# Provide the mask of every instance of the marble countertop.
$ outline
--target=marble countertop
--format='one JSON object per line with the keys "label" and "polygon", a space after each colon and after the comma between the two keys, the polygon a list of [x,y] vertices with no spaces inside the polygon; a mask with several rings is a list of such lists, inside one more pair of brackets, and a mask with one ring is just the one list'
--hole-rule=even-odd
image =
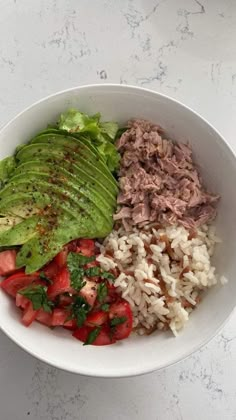
{"label": "marble countertop", "polygon": [[[111,82],[134,84],[163,92],[186,103],[207,118],[228,140],[236,151],[235,129],[236,99],[236,0],[67,0],[0,0],[0,126],[6,122],[24,108],[39,99],[58,90],[82,84]],[[118,380],[95,379],[73,375],[48,366],[36,360],[21,350],[0,332],[0,420],[106,420],[110,419],[189,420],[236,420],[236,315],[235,313],[220,334],[205,347],[186,360],[170,368],[141,377]]]}

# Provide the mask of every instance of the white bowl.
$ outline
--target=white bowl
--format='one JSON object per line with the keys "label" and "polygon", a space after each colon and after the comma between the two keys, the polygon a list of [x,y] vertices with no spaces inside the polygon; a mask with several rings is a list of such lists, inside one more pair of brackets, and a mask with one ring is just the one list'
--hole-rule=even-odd
{"label": "white bowl", "polygon": [[30,328],[25,328],[20,321],[20,315],[11,298],[0,291],[0,328],[20,346],[34,356],[50,364],[68,371],[88,375],[106,377],[120,377],[141,374],[165,367],[179,361],[198,349],[218,332],[233,310],[236,303],[236,260],[235,256],[236,228],[235,218],[236,200],[235,188],[236,178],[236,159],[226,142],[218,132],[196,113],[173,99],[151,91],[135,87],[115,85],[90,85],[71,89],[49,96],[25,110],[0,131],[1,158],[13,153],[18,144],[27,141],[36,133],[58,118],[59,114],[69,107],[76,107],[85,112],[93,114],[99,111],[105,120],[115,120],[122,126],[132,117],[146,118],[163,126],[170,137],[177,140],[191,143],[204,180],[209,189],[220,194],[221,199],[217,224],[218,233],[223,242],[218,247],[214,261],[219,275],[223,275],[229,280],[227,285],[214,287],[208,292],[199,307],[193,313],[187,326],[177,338],[168,333],[155,333],[149,336],[141,337],[133,336],[128,339],[114,345],[101,347],[84,346],[70,335],[66,330],[58,329],[51,330],[35,322]]}

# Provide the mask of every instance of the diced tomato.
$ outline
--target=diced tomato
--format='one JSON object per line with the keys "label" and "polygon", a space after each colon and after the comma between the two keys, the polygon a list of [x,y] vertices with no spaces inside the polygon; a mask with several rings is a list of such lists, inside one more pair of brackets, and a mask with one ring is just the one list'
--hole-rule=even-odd
{"label": "diced tomato", "polygon": [[81,252],[83,255],[88,257],[94,255],[95,251],[95,244],[94,240],[90,239],[81,239],[78,241],[77,252]]}
{"label": "diced tomato", "polygon": [[[85,269],[86,269],[99,266],[100,265],[98,261],[94,260],[95,261],[92,261],[88,263],[85,265]],[[100,281],[100,277],[98,276],[92,276],[88,278],[92,278],[90,279],[95,282],[99,282]]]}
{"label": "diced tomato", "polygon": [[89,314],[87,317],[85,324],[89,326],[100,326],[104,324],[108,319],[108,313],[101,310]]}
{"label": "diced tomato", "polygon": [[[97,337],[91,344],[94,345],[100,346],[105,345],[109,345],[115,343],[115,340],[110,333],[109,327],[103,325]],[[94,328],[86,326],[82,326],[74,331],[73,336],[77,339],[85,343],[87,339],[90,332],[91,332],[95,329]]]}
{"label": "diced tomato", "polygon": [[14,274],[9,277],[4,279],[1,283],[1,287],[10,295],[14,297],[15,297],[18,291],[23,288],[28,286],[33,282],[38,279],[39,279],[39,273],[35,273],[28,275],[26,275],[24,271],[20,271],[20,272]]}
{"label": "diced tomato", "polygon": [[68,320],[69,314],[70,313],[66,310],[64,309],[56,308],[53,310],[52,319],[52,326],[64,326],[76,329],[77,326],[76,321],[75,319]]}
{"label": "diced tomato", "polygon": [[62,251],[58,253],[56,257],[55,256],[54,260],[58,267],[63,268],[61,267],[65,266],[67,259],[68,251],[67,247],[64,247]]}
{"label": "diced tomato", "polygon": [[110,302],[109,303],[116,301],[119,296],[117,292],[116,287],[114,285],[107,282],[108,296],[107,294],[106,302]]}
{"label": "diced tomato", "polygon": [[87,279],[86,284],[80,291],[79,294],[87,301],[90,306],[93,306],[95,302],[97,295],[97,283],[93,281],[88,280]]}
{"label": "diced tomato", "polygon": [[42,309],[40,309],[37,314],[36,316],[36,320],[42,324],[43,324],[50,327],[51,325],[52,327],[52,313],[46,312]]}
{"label": "diced tomato", "polygon": [[73,299],[73,298],[69,296],[63,295],[64,294],[60,295],[59,295],[58,299],[58,303],[57,306],[60,306],[58,307],[63,308],[70,305],[71,303],[72,305]]}
{"label": "diced tomato", "polygon": [[0,252],[0,275],[2,275],[4,276],[9,274],[15,271],[16,269],[16,251],[14,250],[5,250],[7,251]]}
{"label": "diced tomato", "polygon": [[24,296],[18,293],[16,295],[16,306],[21,308],[24,309],[28,306],[29,300],[30,299],[28,299]]}
{"label": "diced tomato", "polygon": [[54,259],[53,261],[46,265],[42,270],[44,272],[45,276],[49,278],[49,279],[53,279],[57,273],[58,273],[60,269]]}
{"label": "diced tomato", "polygon": [[125,317],[126,319],[124,322],[114,327],[112,327],[112,333],[114,337],[114,339],[119,340],[126,338],[129,336],[132,330],[132,326],[133,318],[131,309],[129,303],[123,299],[122,299],[118,302],[114,303],[110,305],[109,312],[109,316],[110,320],[114,319],[115,318],[120,318]]}
{"label": "diced tomato", "polygon": [[71,242],[67,244],[68,251],[71,252],[76,252],[78,244],[78,240],[75,240],[71,241]]}
{"label": "diced tomato", "polygon": [[25,309],[24,310],[22,318],[22,323],[26,326],[28,327],[36,318],[37,314],[38,314],[38,310],[34,310],[33,307],[32,302],[29,302],[29,303]]}
{"label": "diced tomato", "polygon": [[68,269],[65,267],[61,269],[61,270],[55,277],[53,280],[53,284],[48,287],[48,292],[47,292],[50,299],[54,298],[58,295],[62,293],[69,292],[73,291],[70,284],[70,275]]}

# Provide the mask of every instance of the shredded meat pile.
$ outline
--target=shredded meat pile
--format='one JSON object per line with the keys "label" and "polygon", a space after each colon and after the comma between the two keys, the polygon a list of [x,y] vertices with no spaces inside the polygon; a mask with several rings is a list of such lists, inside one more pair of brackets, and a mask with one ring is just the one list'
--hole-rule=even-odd
{"label": "shredded meat pile", "polygon": [[188,145],[165,139],[163,131],[161,127],[144,120],[135,120],[129,122],[127,131],[125,131],[117,142],[117,148],[121,154],[121,164],[119,173],[120,191],[118,198],[119,210],[114,216],[114,220],[122,220],[124,226],[127,231],[134,225],[142,226],[150,222],[159,222],[163,224],[173,224],[178,222],[188,229],[194,229],[203,224],[212,221],[216,214],[216,206],[219,196],[209,193],[203,188],[201,179],[192,158],[192,150]]}

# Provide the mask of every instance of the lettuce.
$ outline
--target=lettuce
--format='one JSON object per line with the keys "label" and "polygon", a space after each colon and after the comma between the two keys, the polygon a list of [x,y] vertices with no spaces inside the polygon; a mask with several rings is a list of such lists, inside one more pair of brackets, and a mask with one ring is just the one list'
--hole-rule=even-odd
{"label": "lettuce", "polygon": [[98,113],[92,116],[89,116],[75,109],[71,108],[61,115],[59,121],[58,126],[60,130],[64,130],[71,133],[83,133],[90,139],[93,144],[97,149],[110,170],[113,172],[117,170],[119,164],[120,156],[113,144],[116,138],[118,127],[117,123],[113,122],[100,122],[101,115]]}

